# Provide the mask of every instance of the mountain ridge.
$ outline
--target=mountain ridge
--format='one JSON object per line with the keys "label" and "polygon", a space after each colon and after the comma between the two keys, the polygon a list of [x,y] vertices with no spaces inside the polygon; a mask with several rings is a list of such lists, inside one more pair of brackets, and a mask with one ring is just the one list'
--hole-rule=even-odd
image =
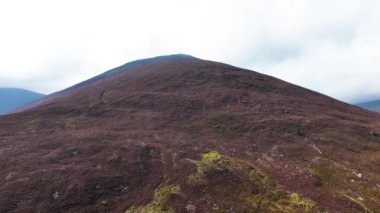
{"label": "mountain ridge", "polygon": [[11,111],[28,104],[41,98],[46,95],[39,93],[38,93],[28,90],[18,88],[4,87],[5,88],[0,88],[0,114],[4,114],[12,112]]}
{"label": "mountain ridge", "polygon": [[107,71],[99,75],[82,82],[73,86],[68,88],[77,88],[84,85],[88,84],[112,75],[117,74],[121,72],[125,72],[131,69],[141,66],[164,61],[177,60],[184,60],[197,59],[194,57],[189,55],[183,54],[174,54],[172,55],[158,56],[150,58],[144,59],[135,60],[122,65]]}
{"label": "mountain ridge", "polygon": [[172,54],[170,55],[158,56],[144,59],[140,59],[128,62],[127,63],[114,68],[104,72],[89,79],[83,81],[67,88],[60,91],[55,92],[36,102],[19,109],[14,112],[18,112],[35,107],[47,101],[47,99],[55,97],[64,95],[66,93],[79,88],[95,82],[120,73],[125,72],[131,69],[136,68],[140,66],[148,65],[153,63],[169,61],[174,60],[191,60],[191,59],[195,60],[196,58],[190,55],[184,54]]}
{"label": "mountain ridge", "polygon": [[380,113],[380,100],[373,100],[375,101],[370,101],[357,104],[356,105],[362,108],[366,109]]}

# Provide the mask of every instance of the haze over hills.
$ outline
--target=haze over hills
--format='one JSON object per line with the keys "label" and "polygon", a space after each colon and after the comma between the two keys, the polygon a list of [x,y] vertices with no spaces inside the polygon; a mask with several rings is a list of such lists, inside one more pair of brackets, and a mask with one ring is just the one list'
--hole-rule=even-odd
{"label": "haze over hills", "polygon": [[0,115],[3,114],[8,113],[18,108],[26,105],[41,98],[46,95],[22,89],[14,88],[0,88]]}
{"label": "haze over hills", "polygon": [[52,95],[21,112],[0,117],[0,212],[9,212],[229,212],[380,212],[380,114],[373,113],[269,76],[224,64],[181,55],[174,55],[129,63],[104,74]]}
{"label": "haze over hills", "polygon": [[380,100],[376,100],[378,101],[373,101],[357,104],[357,106],[362,107],[362,108],[377,112],[379,112],[380,114]]}

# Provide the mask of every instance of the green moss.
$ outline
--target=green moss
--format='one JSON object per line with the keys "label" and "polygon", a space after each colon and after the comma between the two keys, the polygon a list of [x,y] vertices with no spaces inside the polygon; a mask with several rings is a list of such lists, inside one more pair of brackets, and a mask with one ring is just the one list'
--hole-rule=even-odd
{"label": "green moss", "polygon": [[221,159],[222,157],[222,156],[219,152],[215,151],[211,151],[202,155],[202,161],[205,162],[214,162]]}
{"label": "green moss", "polygon": [[222,156],[219,152],[215,151],[211,151],[204,154],[202,154],[202,157],[200,161],[194,161],[194,162],[197,166],[197,172],[189,176],[190,181],[194,183],[203,184],[207,183],[205,179],[205,175],[210,171],[220,171],[230,169],[232,166],[230,161],[226,158]]}
{"label": "green moss", "polygon": [[300,195],[296,193],[292,193],[290,196],[290,205],[295,208],[299,208],[303,210],[305,211],[303,212],[311,212],[313,208],[314,208],[316,204],[312,200],[304,198]]}
{"label": "green moss", "polygon": [[127,213],[170,213],[174,212],[169,203],[171,197],[175,194],[180,194],[181,189],[179,185],[163,185],[156,189],[155,191],[153,200],[151,202],[144,206],[138,207],[132,207],[125,212]]}
{"label": "green moss", "polygon": [[250,201],[256,204],[258,210],[266,212],[276,212],[289,213],[298,212],[309,213],[317,210],[315,202],[300,195],[296,193],[291,193],[290,195],[285,192],[278,189],[270,188],[264,193],[253,197],[250,197]]}
{"label": "green moss", "polygon": [[309,168],[309,172],[315,177],[318,178],[322,185],[328,185],[335,184],[333,183],[337,181],[336,180],[340,181],[341,180],[337,179],[338,175],[339,177],[343,175],[337,173],[340,172],[336,169],[328,167],[318,167],[312,166]]}
{"label": "green moss", "polygon": [[316,208],[316,204],[310,199],[304,198],[300,195],[295,193],[291,194],[279,189],[273,184],[271,184],[269,178],[250,164],[224,156],[215,150],[202,154],[200,161],[193,161],[197,167],[197,171],[189,176],[189,182],[196,187],[204,188],[204,199],[208,200],[218,206],[220,212],[231,209],[237,212],[306,212],[311,212]]}
{"label": "green moss", "polygon": [[269,184],[268,183],[269,178],[261,173],[259,172],[258,171],[258,170],[253,169],[249,171],[249,177],[252,181],[259,180],[261,181],[261,183],[265,184]]}

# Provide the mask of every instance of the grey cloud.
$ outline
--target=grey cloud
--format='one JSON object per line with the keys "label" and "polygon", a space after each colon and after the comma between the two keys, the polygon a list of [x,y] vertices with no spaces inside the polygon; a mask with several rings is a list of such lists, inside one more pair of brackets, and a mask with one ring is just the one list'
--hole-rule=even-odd
{"label": "grey cloud", "polygon": [[295,44],[287,43],[278,43],[274,42],[272,43],[268,42],[264,42],[261,44],[253,50],[252,57],[253,58],[261,63],[279,63],[283,61],[287,60],[291,58],[296,58],[302,55],[302,49],[299,45]]}
{"label": "grey cloud", "polygon": [[[180,52],[211,60],[219,61],[262,72],[323,93],[338,99],[350,102],[373,98],[380,94],[380,86],[375,79],[380,79],[380,51],[380,31],[377,26],[380,21],[380,2],[371,0],[365,1],[277,0],[255,1],[237,0],[233,2],[224,0],[192,1],[182,4],[175,0],[157,2],[144,0],[138,1],[124,1],[109,3],[93,3],[90,9],[86,1],[66,3],[58,7],[50,5],[50,9],[38,12],[41,5],[47,6],[42,0],[35,0],[24,13],[27,19],[20,17],[5,7],[0,7],[0,25],[4,26],[5,38],[0,40],[0,57],[3,61],[0,65],[0,86],[15,86],[47,93],[60,90],[134,59]],[[68,18],[61,6],[69,10],[75,5],[76,10]],[[19,27],[14,29],[13,18]],[[52,19],[45,19],[47,14]],[[153,7],[146,7],[147,3]],[[99,17],[100,12],[105,13]]]}

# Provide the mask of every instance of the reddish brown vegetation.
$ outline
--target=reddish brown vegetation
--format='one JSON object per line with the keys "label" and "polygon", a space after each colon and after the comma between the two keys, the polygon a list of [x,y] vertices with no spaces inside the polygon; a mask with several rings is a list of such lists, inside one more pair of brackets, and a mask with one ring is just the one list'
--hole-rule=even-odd
{"label": "reddish brown vegetation", "polygon": [[[235,190],[240,184],[247,185],[246,177],[226,170],[207,173],[207,185],[194,185],[189,179],[197,168],[194,162],[199,160],[202,154],[215,150],[231,159],[254,167],[267,176],[270,184],[285,193],[297,193],[315,202],[316,206],[313,211],[345,212],[380,211],[380,116],[319,94],[268,76],[223,64],[190,58],[168,60],[154,60],[126,71],[114,74],[49,97],[35,107],[19,113],[0,117],[0,212],[122,212],[128,209],[146,205],[154,199],[154,191],[163,186],[179,186],[181,192],[170,195],[167,205],[176,212],[192,212],[225,211],[220,193],[228,199],[233,211],[239,200]],[[216,199],[209,202],[206,197],[214,194]],[[224,190],[232,186],[230,195]],[[240,210],[249,211],[245,207],[240,205]]]}

